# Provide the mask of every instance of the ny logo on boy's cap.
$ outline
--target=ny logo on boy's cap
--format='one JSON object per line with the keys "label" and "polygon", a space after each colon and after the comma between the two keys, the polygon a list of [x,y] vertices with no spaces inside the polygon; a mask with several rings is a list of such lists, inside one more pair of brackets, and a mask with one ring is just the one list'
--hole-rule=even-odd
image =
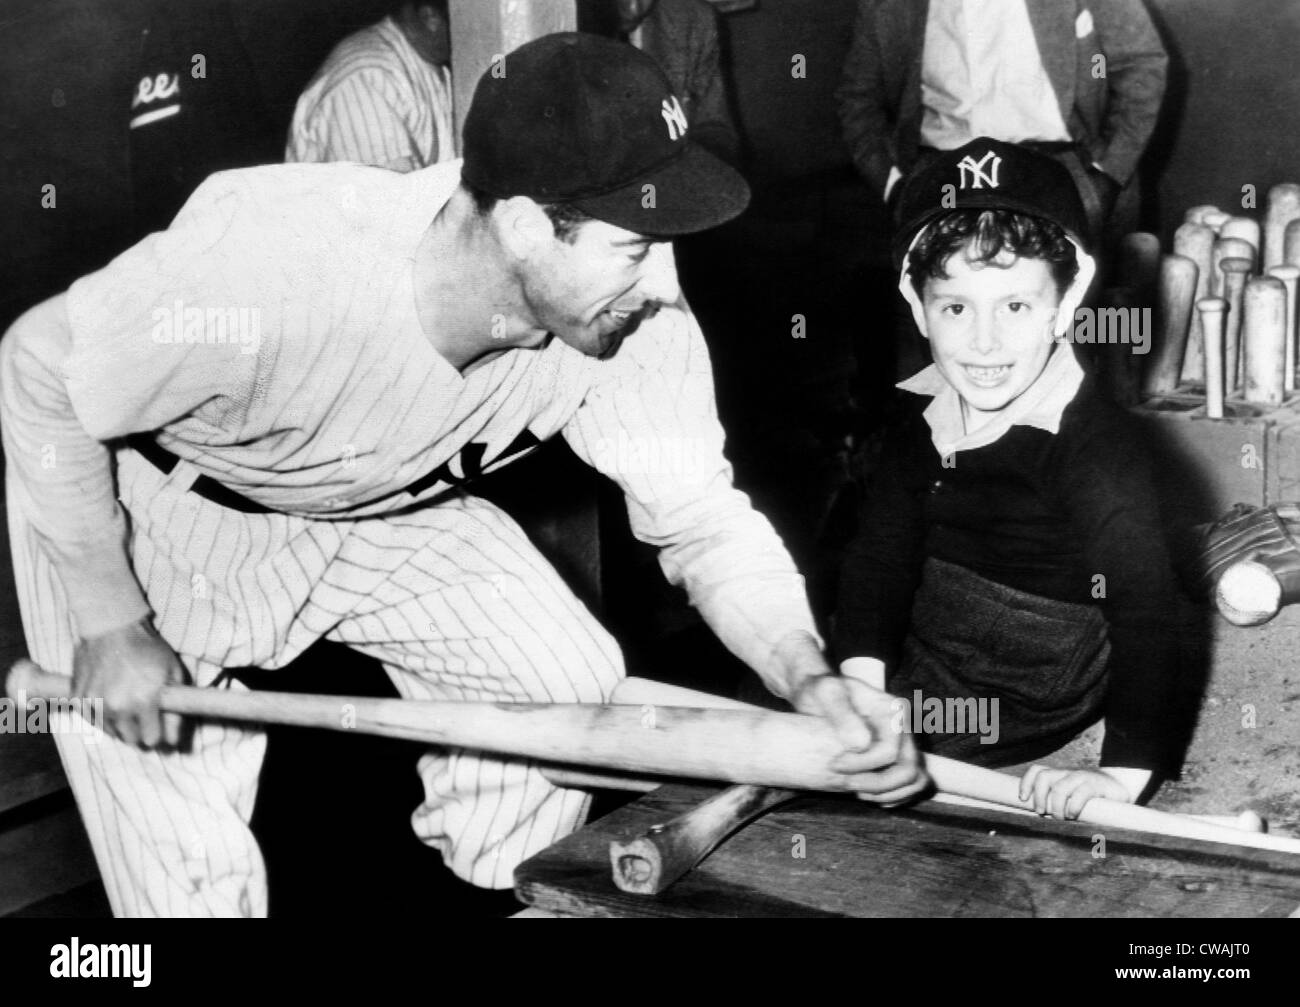
{"label": "ny logo on boy's cap", "polygon": [[[966,155],[958,164],[961,189],[979,189],[985,186],[995,189],[999,187],[998,176],[1002,158],[989,149],[977,163],[971,155]],[[985,166],[992,162],[990,172],[985,172]]]}
{"label": "ny logo on boy's cap", "polygon": [[686,135],[688,126],[686,115],[677,97],[673,95],[662,101],[661,114],[667,126],[670,140],[675,141]]}

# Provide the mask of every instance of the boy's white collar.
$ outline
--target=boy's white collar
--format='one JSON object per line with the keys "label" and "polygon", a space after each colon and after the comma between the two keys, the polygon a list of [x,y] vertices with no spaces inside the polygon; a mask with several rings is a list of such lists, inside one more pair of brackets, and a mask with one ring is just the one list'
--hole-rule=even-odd
{"label": "boy's white collar", "polygon": [[960,396],[933,364],[896,386],[901,390],[935,397],[923,414],[931,430],[931,440],[942,459],[959,451],[976,449],[998,441],[1013,425],[1032,426],[1054,434],[1059,432],[1063,412],[1076,395],[1085,375],[1068,343],[1061,343],[1054,350],[1043,371],[1033,385],[993,419],[969,434],[965,433]]}

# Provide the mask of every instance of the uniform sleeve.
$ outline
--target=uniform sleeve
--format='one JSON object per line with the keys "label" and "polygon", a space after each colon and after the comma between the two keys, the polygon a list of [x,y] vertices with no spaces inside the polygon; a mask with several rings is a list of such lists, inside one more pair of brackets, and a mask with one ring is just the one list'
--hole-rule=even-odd
{"label": "uniform sleeve", "polygon": [[168,230],[151,235],[98,271],[76,282],[68,292],[67,307],[72,346],[61,368],[72,407],[86,432],[101,441],[157,429],[218,399],[246,404],[250,396],[264,336],[278,327],[286,294],[272,287],[282,269],[257,220],[274,208],[261,206],[236,173],[219,173],[199,187]]}
{"label": "uniform sleeve", "polygon": [[75,416],[61,371],[72,344],[63,294],[31,309],[15,323],[0,343],[0,429],[3,433],[8,505],[20,508],[63,584],[75,632],[80,639],[95,636],[142,619],[150,611],[127,558],[125,521],[116,497],[109,450],[86,431]]}
{"label": "uniform sleeve", "polygon": [[1107,174],[1123,184],[1132,176],[1156,126],[1166,84],[1168,58],[1149,15],[1139,0],[1090,0],[1089,6],[1093,15],[1101,53],[1105,55],[1108,98],[1102,130],[1104,149],[1092,152],[1094,158]]}
{"label": "uniform sleeve", "polygon": [[1102,765],[1172,772],[1177,766],[1182,725],[1174,723],[1179,669],[1178,592],[1158,511],[1148,454],[1136,431],[1126,426],[1121,418],[1077,425],[1070,435],[1072,446],[1059,457],[1061,504],[1083,538],[1084,570],[1089,595],[1098,600],[1106,619],[1111,648],[1105,718],[1105,737],[1101,757]]}
{"label": "uniform sleeve", "polygon": [[755,670],[774,693],[786,695],[786,685],[772,650],[783,637],[798,630],[817,635],[803,579],[770,523],[732,483],[732,470],[723,453],[724,435],[716,414],[712,371],[703,337],[692,314],[667,308],[624,343],[615,359],[599,365],[604,371],[562,433],[579,456],[619,484],[625,493],[632,530],[640,540],[659,547],[661,565],[670,583],[685,587],[694,605],[729,650]]}
{"label": "uniform sleeve", "polygon": [[913,598],[920,581],[924,559],[925,519],[921,500],[913,487],[919,463],[911,454],[910,424],[897,424],[887,432],[878,463],[865,483],[857,530],[843,556],[838,606],[834,624],[835,655],[839,661],[857,657],[879,658],[890,672],[897,668],[910,619]]}
{"label": "uniform sleeve", "polygon": [[[285,159],[289,161],[327,162],[334,161],[354,162],[406,172],[424,166],[412,130],[411,97],[392,74],[378,68],[364,68],[351,73],[319,97],[305,95],[300,98],[295,112]],[[436,151],[430,163],[439,160]]]}
{"label": "uniform sleeve", "polygon": [[101,270],[78,281],[67,294],[38,307],[18,321],[5,338],[0,373],[6,455],[15,491],[24,494],[28,516],[62,578],[78,635],[86,638],[138,620],[148,610],[125,555],[125,521],[116,499],[110,455],[104,442],[137,432],[151,431],[218,401],[236,407],[249,401],[259,355],[256,336],[276,325],[277,311],[246,278],[268,276],[255,241],[240,241],[239,208],[247,202],[229,177],[215,176],[199,188],[168,231],[149,236]]}

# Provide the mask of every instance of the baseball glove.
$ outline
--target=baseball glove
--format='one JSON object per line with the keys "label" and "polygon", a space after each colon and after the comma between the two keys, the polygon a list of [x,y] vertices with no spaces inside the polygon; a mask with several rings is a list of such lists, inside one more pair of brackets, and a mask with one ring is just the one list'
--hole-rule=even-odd
{"label": "baseball glove", "polygon": [[1300,504],[1288,503],[1259,507],[1239,503],[1204,532],[1199,550],[1200,566],[1219,611],[1232,623],[1242,626],[1260,625],[1274,617],[1282,607],[1300,600]]}

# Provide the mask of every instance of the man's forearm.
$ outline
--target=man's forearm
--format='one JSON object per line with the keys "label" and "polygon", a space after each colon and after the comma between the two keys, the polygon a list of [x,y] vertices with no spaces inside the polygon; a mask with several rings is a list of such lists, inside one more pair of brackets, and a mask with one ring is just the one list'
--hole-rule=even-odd
{"label": "man's forearm", "polygon": [[86,638],[137,621],[150,611],[127,558],[125,522],[115,494],[110,452],[104,445],[86,433],[75,414],[60,372],[72,344],[63,295],[37,306],[17,321],[0,343],[0,419],[8,468],[7,489],[13,506],[21,506],[61,579],[78,637]]}
{"label": "man's forearm", "polygon": [[699,528],[688,540],[667,546],[661,554],[661,563],[670,582],[686,588],[693,603],[718,638],[735,655],[756,671],[773,693],[787,698],[797,684],[788,680],[788,665],[780,653],[780,644],[799,633],[821,645],[808,601],[805,583],[780,540],[765,518],[744,503],[723,520],[711,524],[712,532]]}

